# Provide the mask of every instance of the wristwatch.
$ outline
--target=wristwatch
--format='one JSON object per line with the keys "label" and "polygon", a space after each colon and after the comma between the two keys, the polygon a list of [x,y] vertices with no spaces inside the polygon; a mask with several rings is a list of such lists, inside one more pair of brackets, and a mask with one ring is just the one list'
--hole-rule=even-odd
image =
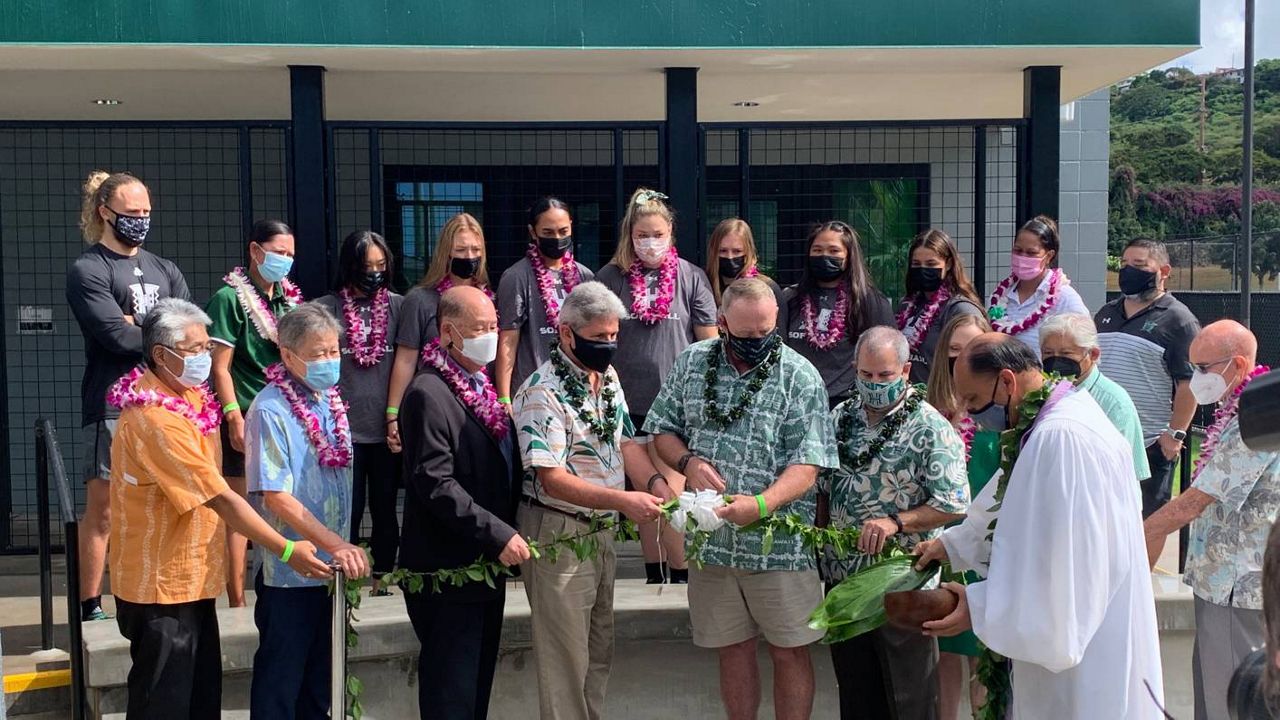
{"label": "wristwatch", "polygon": [[686,452],[679,460],[676,466],[676,471],[684,475],[689,462],[697,455],[693,452]]}
{"label": "wristwatch", "polygon": [[1187,432],[1182,430],[1178,430],[1168,427],[1164,430],[1170,437],[1179,442],[1183,442],[1187,436]]}
{"label": "wristwatch", "polygon": [[889,519],[893,521],[896,527],[896,533],[900,534],[904,533],[904,526],[898,514],[897,513],[893,513],[887,516]]}

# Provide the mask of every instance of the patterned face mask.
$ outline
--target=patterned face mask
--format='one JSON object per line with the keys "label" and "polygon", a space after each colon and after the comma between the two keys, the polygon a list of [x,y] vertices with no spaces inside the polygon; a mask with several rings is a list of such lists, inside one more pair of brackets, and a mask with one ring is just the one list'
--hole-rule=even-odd
{"label": "patterned face mask", "polygon": [[109,222],[117,239],[130,247],[139,247],[144,243],[149,231],[151,216],[131,216],[121,214],[107,207],[115,219]]}
{"label": "patterned face mask", "polygon": [[900,377],[892,381],[881,383],[873,382],[858,378],[856,382],[858,391],[865,406],[874,409],[881,409],[893,406],[903,395],[906,389],[905,378]]}

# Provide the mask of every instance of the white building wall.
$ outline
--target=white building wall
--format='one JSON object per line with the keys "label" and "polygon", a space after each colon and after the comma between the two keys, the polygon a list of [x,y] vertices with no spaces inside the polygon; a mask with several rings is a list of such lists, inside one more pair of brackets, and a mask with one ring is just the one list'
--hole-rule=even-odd
{"label": "white building wall", "polygon": [[1109,89],[1104,88],[1064,106],[1060,139],[1060,200],[1061,264],[1089,307],[1095,311],[1105,302],[1109,183]]}

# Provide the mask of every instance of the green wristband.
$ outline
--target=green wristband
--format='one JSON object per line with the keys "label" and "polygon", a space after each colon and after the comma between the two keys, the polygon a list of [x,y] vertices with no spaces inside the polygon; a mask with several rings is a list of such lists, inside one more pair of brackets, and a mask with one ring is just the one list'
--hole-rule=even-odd
{"label": "green wristband", "polygon": [[761,493],[755,496],[759,511],[760,518],[764,518],[769,515],[766,502],[764,497]]}
{"label": "green wristband", "polygon": [[295,541],[291,540],[286,540],[285,547],[280,557],[281,561],[288,563],[293,553],[295,546]]}
{"label": "green wristband", "polygon": [[241,406],[236,402],[232,402],[223,406],[222,409],[224,415],[228,414],[234,411],[241,411]]}
{"label": "green wristband", "polygon": [[503,396],[496,399],[501,404],[511,405],[511,398],[508,396]]}
{"label": "green wristband", "polygon": [[395,417],[398,416],[400,411],[398,407],[392,406],[387,406],[385,413],[386,415]]}

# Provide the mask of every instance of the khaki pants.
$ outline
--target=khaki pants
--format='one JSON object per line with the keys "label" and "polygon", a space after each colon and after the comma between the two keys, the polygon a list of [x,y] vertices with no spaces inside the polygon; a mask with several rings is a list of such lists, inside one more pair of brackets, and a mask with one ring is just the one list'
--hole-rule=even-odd
{"label": "khaki pants", "polygon": [[[616,559],[611,530],[598,534],[600,550],[595,557],[580,562],[572,550],[564,549],[554,565],[545,559],[528,561],[520,567],[531,610],[533,651],[539,684],[539,706],[542,720],[600,720],[603,716],[605,695],[614,648],[614,627],[613,608]],[[571,517],[522,503],[518,515],[518,526],[523,534],[545,545],[558,535],[580,533],[588,525]]]}

